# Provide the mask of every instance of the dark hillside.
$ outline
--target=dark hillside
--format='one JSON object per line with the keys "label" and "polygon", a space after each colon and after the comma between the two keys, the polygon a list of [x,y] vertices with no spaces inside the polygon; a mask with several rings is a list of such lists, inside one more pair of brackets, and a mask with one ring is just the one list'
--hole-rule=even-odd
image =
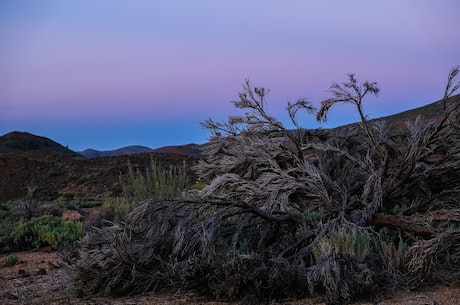
{"label": "dark hillside", "polygon": [[204,145],[195,144],[190,144],[178,146],[167,146],[156,149],[153,151],[160,153],[168,153],[183,154],[191,157],[195,157],[200,158],[202,155],[201,149]]}
{"label": "dark hillside", "polygon": [[[409,110],[388,116],[373,119],[369,119],[369,123],[379,121],[384,121],[392,136],[401,136],[407,131],[406,122],[414,122],[417,117],[419,117],[425,121],[436,121],[438,122],[442,119],[444,112],[442,100],[440,100],[421,107]],[[323,141],[332,135],[334,135],[341,130],[345,130],[361,123],[356,122],[345,125],[329,129],[318,129],[310,130],[311,140],[316,141]],[[460,103],[460,94],[452,97],[449,100],[455,103]],[[364,132],[361,130],[363,136],[365,136]]]}
{"label": "dark hillside", "polygon": [[107,195],[120,195],[121,191],[120,176],[127,174],[130,165],[136,169],[143,170],[151,165],[152,156],[163,164],[174,164],[181,165],[184,161],[188,163],[194,162],[194,159],[182,155],[154,153],[143,153],[132,155],[92,158],[77,157],[44,151],[32,151],[13,154],[0,154],[0,202],[19,199],[26,195],[27,186],[37,186],[37,195],[42,200],[53,200],[58,198],[94,200],[92,199],[101,199]]}
{"label": "dark hillside", "polygon": [[[408,120],[413,121],[419,116],[425,120],[429,120],[438,121],[442,118],[444,110],[442,100],[440,100],[433,103],[428,104],[424,106],[406,111],[393,115],[380,118],[386,121],[389,126],[393,129],[398,128],[405,127],[405,122]],[[457,103],[460,102],[460,94],[449,98]]]}
{"label": "dark hillside", "polygon": [[55,153],[66,155],[75,155],[76,153],[56,142],[44,137],[38,136],[25,132],[14,131],[4,135],[0,137],[0,154],[11,153],[15,153],[33,151],[40,150]]}

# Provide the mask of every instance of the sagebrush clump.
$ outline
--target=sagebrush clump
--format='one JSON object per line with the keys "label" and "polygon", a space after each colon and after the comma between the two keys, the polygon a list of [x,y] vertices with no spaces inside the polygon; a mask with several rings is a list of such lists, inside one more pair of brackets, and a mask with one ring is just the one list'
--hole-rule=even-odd
{"label": "sagebrush clump", "polygon": [[63,220],[59,217],[48,215],[41,216],[22,223],[15,224],[12,230],[11,237],[18,249],[29,249],[34,247],[36,248],[46,246],[50,246],[54,249],[58,249],[65,246],[74,245],[85,233],[84,225],[80,222],[68,221]]}
{"label": "sagebrush clump", "polygon": [[4,263],[7,267],[11,267],[19,263],[19,257],[16,255],[9,255],[4,258]]}
{"label": "sagebrush clump", "polygon": [[162,164],[151,155],[150,166],[142,169],[136,168],[128,161],[128,173],[119,177],[122,187],[122,196],[116,197],[106,196],[103,203],[102,212],[110,221],[122,222],[129,213],[143,201],[147,199],[153,198],[158,200],[163,199],[169,199],[178,197],[187,186],[189,177],[188,177],[186,164],[184,160],[181,166],[173,165],[166,165]]}
{"label": "sagebrush clump", "polygon": [[363,99],[379,93],[378,84],[371,82],[360,83],[352,73],[344,83],[333,83],[330,87],[331,98],[324,100],[316,114],[318,120],[326,120],[328,111],[337,103],[351,103],[356,107],[362,123],[332,130],[306,130],[299,125],[297,118],[301,110],[314,115],[316,110],[305,100],[289,103],[287,109],[294,127],[290,129],[266,112],[266,97],[268,90],[245,83],[235,106],[246,111],[242,116],[231,116],[227,122],[215,122],[210,119],[202,124],[211,131],[211,138],[204,150],[205,158],[195,166],[196,173],[206,184],[197,197],[184,197],[171,200],[148,200],[129,214],[125,224],[92,230],[81,242],[78,257],[69,267],[73,275],[76,291],[81,294],[100,295],[141,293],[148,290],[169,289],[194,289],[224,300],[244,299],[248,301],[277,299],[289,296],[303,297],[314,293],[324,293],[329,304],[339,303],[392,286],[415,288],[422,281],[447,279],[447,273],[435,272],[450,270],[449,276],[458,277],[460,240],[458,203],[460,188],[460,144],[459,119],[460,97],[454,95],[460,86],[457,80],[459,69],[455,67],[449,75],[444,95],[440,103],[442,110],[437,120],[428,122],[419,117],[415,121],[406,123],[406,129],[390,130],[384,121],[368,121],[363,110]]}

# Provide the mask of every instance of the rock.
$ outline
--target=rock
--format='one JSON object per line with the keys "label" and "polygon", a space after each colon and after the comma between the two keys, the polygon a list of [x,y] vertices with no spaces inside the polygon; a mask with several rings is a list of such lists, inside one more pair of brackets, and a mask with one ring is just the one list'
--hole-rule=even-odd
{"label": "rock", "polygon": [[64,210],[61,216],[62,221],[63,220],[70,221],[78,221],[82,220],[83,216],[78,212],[74,210],[66,210],[65,212]]}

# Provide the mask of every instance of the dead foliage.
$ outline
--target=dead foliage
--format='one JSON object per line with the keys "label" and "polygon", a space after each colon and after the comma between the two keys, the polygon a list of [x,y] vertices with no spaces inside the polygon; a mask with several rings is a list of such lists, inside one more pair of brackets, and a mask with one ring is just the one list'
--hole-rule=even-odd
{"label": "dead foliage", "polygon": [[78,293],[92,295],[131,294],[164,289],[195,289],[219,299],[270,300],[289,296],[302,297],[309,294],[324,293],[329,304],[345,302],[368,293],[376,293],[384,287],[401,286],[414,289],[421,281],[435,278],[434,269],[439,268],[456,271],[449,274],[458,279],[460,234],[459,224],[460,158],[459,117],[460,97],[453,95],[460,86],[456,81],[458,67],[450,72],[442,103],[444,112],[440,120],[427,122],[420,118],[407,124],[407,130],[389,130],[383,121],[369,122],[364,114],[362,101],[367,95],[380,93],[376,83],[360,83],[349,73],[347,82],[331,84],[331,98],[323,102],[317,116],[321,121],[334,104],[343,102],[355,105],[361,118],[361,124],[328,131],[312,131],[301,128],[296,119],[301,109],[313,114],[314,108],[304,99],[288,105],[287,110],[294,127],[289,129],[265,111],[266,89],[252,86],[246,82],[235,106],[247,111],[244,115],[231,117],[224,123],[208,120],[202,124],[213,133],[204,151],[206,157],[195,166],[196,174],[209,184],[197,194],[181,199],[166,201],[147,201],[129,215],[125,223],[92,230],[81,242],[77,257],[70,267]]}

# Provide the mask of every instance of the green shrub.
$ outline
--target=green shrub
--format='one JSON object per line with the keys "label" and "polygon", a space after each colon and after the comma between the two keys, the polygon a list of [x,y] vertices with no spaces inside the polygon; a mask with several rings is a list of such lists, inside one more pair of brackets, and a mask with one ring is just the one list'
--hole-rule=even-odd
{"label": "green shrub", "polygon": [[137,204],[135,202],[128,200],[124,197],[107,197],[104,201],[102,206],[100,212],[103,218],[110,221],[114,221],[119,222],[123,220],[129,212],[131,212]]}
{"label": "green shrub", "polygon": [[390,268],[395,268],[401,271],[404,271],[404,267],[406,263],[406,256],[408,252],[409,248],[408,243],[404,241],[401,235],[400,231],[386,227],[379,229],[380,246],[384,264]]}
{"label": "green shrub", "polygon": [[83,224],[79,222],[65,221],[60,218],[52,216],[45,216],[38,219],[34,224],[33,228],[36,233],[38,238],[41,243],[45,245],[47,244],[51,246],[56,249],[65,244],[73,244],[77,242],[79,238],[83,236],[85,232]]}
{"label": "green shrub", "polygon": [[21,249],[25,249],[33,247],[51,246],[54,250],[64,245],[75,244],[85,233],[84,225],[79,222],[65,221],[58,217],[49,215],[41,216],[24,223],[15,225],[12,231],[12,236],[17,247]]}
{"label": "green shrub", "polygon": [[326,215],[324,210],[321,208],[314,210],[308,210],[303,213],[303,215],[304,219],[308,221],[317,223],[325,220],[326,219]]}
{"label": "green shrub", "polygon": [[4,262],[6,266],[11,267],[15,265],[19,262],[19,260],[18,256],[14,255],[9,255],[4,258]]}
{"label": "green shrub", "polygon": [[364,261],[364,260],[371,251],[374,240],[370,234],[363,230],[353,228],[349,228],[335,233],[330,236],[323,237],[317,246],[313,248],[313,253],[317,261],[325,257],[329,257],[333,254],[349,257],[360,263]]}
{"label": "green shrub", "polygon": [[151,198],[162,199],[171,199],[179,196],[185,188],[187,183],[187,170],[185,162],[180,166],[176,166],[171,164],[168,166],[163,165],[152,157],[151,160],[150,167],[145,169],[143,172],[140,168],[135,169],[129,162],[128,165],[129,169],[127,178],[123,179],[123,194],[126,199],[138,202]]}
{"label": "green shrub", "polygon": [[387,242],[382,240],[380,243],[381,250],[383,259],[382,260],[384,264],[385,264],[387,268],[395,268],[403,273],[407,262],[407,258],[406,257],[409,250],[409,245],[401,239],[398,243],[392,242]]}
{"label": "green shrub", "polygon": [[123,196],[119,197],[106,197],[101,208],[101,213],[112,218],[107,220],[122,221],[126,216],[130,212],[143,201],[150,198],[161,199],[171,199],[180,197],[182,191],[186,189],[187,183],[187,170],[185,162],[180,166],[176,166],[172,164],[166,166],[161,164],[152,157],[150,167],[146,168],[142,170],[133,166],[128,162],[128,172],[127,176],[121,176],[120,179],[122,184]]}

